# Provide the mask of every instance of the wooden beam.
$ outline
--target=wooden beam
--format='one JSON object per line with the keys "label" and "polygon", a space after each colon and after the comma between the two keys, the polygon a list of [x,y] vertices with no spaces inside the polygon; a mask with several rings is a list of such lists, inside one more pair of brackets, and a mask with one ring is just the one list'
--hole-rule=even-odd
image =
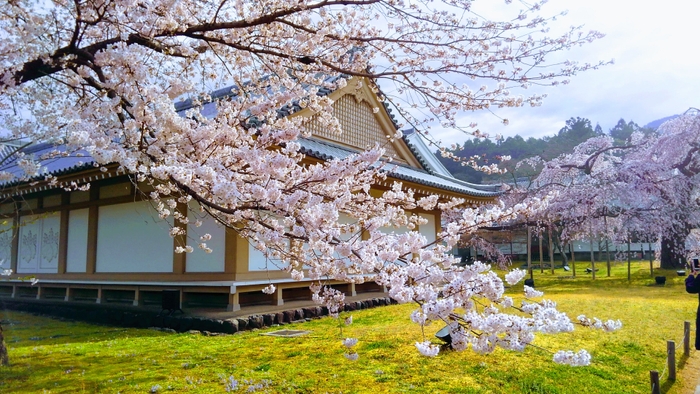
{"label": "wooden beam", "polygon": [[[184,274],[186,270],[187,253],[175,253],[174,249],[179,246],[184,247],[188,241],[186,233],[188,225],[186,224],[178,223],[178,219],[174,218],[174,226],[182,227],[185,231],[185,235],[178,235],[173,238],[173,259],[172,266],[173,264],[172,272],[176,274]],[[179,202],[175,209],[186,218],[188,213],[187,205]]]}
{"label": "wooden beam", "polygon": [[[88,232],[87,247],[86,270],[87,275],[96,273],[97,244],[98,236],[99,206],[95,205],[90,205],[88,213]],[[90,189],[90,200],[95,201],[99,199],[99,188],[95,187]]]}
{"label": "wooden beam", "polygon": [[59,239],[58,262],[57,273],[62,274],[66,273],[67,261],[68,236],[69,226],[69,211],[65,209],[60,211]]}

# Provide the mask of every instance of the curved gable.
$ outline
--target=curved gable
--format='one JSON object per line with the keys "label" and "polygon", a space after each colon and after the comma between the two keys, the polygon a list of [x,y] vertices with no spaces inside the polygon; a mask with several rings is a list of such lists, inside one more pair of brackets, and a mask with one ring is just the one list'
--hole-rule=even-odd
{"label": "curved gable", "polygon": [[365,79],[359,80],[354,78],[348,81],[347,86],[334,92],[329,95],[333,102],[334,116],[338,119],[342,132],[338,133],[329,132],[315,120],[315,115],[308,110],[303,110],[296,114],[300,116],[311,117],[310,121],[305,126],[311,133],[313,137],[340,145],[355,150],[364,150],[379,145],[385,149],[385,157],[389,158],[402,164],[417,168],[422,168],[420,162],[401,138],[396,138],[397,129],[390,116]]}

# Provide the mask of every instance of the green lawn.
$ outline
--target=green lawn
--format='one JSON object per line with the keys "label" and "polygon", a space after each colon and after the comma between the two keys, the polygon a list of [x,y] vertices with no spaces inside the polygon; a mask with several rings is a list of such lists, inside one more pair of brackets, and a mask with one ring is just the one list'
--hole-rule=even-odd
{"label": "green lawn", "polygon": [[[588,264],[579,263],[576,279],[562,277],[571,275],[558,268],[554,274],[535,272],[535,285],[573,318],[582,313],[603,318],[620,318],[624,329],[614,333],[605,333],[579,328],[572,334],[538,337],[536,345],[549,349],[588,349],[594,358],[591,366],[574,368],[554,364],[548,351],[532,347],[521,353],[498,351],[489,355],[445,351],[435,358],[420,357],[413,342],[422,340],[420,328],[408,320],[412,305],[382,307],[353,313],[354,323],[344,330],[344,336],[358,337],[359,361],[351,362],[344,358],[337,321],[327,318],[285,328],[311,330],[309,337],[279,338],[258,335],[276,328],[227,336],[211,337],[187,334],[169,334],[151,330],[126,329],[55,320],[14,312],[0,311],[12,363],[12,367],[0,369],[0,393],[73,393],[224,392],[230,375],[238,379],[240,393],[257,384],[257,392],[346,393],[374,393],[391,392],[426,393],[649,393],[649,369],[664,370],[667,339],[676,340],[679,361],[683,364],[681,339],[684,319],[693,321],[698,301],[696,296],[684,293],[683,278],[666,271],[666,286],[654,286],[647,262],[633,264],[633,281],[628,283],[626,264],[615,264],[612,277],[606,277],[605,264],[601,263],[596,282],[582,271]],[[675,383],[661,379],[664,391],[678,392],[683,383],[681,374]],[[434,323],[425,334],[430,336],[442,326]],[[507,290],[517,297],[521,286]]]}

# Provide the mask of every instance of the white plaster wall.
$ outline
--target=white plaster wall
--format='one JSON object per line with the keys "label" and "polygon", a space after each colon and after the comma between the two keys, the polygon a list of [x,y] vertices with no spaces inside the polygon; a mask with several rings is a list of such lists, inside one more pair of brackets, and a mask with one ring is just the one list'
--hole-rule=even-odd
{"label": "white plaster wall", "polygon": [[266,259],[265,255],[260,251],[256,249],[253,245],[249,243],[248,245],[249,262],[248,266],[250,271],[263,271],[270,270],[268,271],[280,270],[281,264],[282,264],[281,260],[275,259]]}
{"label": "white plaster wall", "polygon": [[[338,221],[339,224],[352,224],[357,222],[358,220],[344,213],[340,213]],[[344,241],[348,241],[351,239],[359,239],[360,237],[355,234],[349,233],[341,233],[339,238]],[[343,258],[339,253],[335,252],[334,254],[334,258],[339,259],[343,259],[346,266],[351,265],[352,261],[348,258]]]}
{"label": "white plaster wall", "polygon": [[406,226],[395,227],[391,226],[385,226],[380,228],[380,231],[386,234],[390,234],[392,233],[396,235],[404,234],[410,231]]}
{"label": "white plaster wall", "polygon": [[172,216],[167,222],[160,219],[155,211],[147,201],[122,204],[99,207],[98,224],[97,251],[96,272],[172,272],[173,262],[173,241],[169,234],[169,229],[172,222]]}
{"label": "white plaster wall", "polygon": [[[358,221],[354,218],[346,214],[342,213],[340,213],[338,221],[339,224],[352,224],[357,222]],[[351,239],[356,234],[347,233],[345,233],[340,235],[340,239],[347,241]]]}
{"label": "white plaster wall", "polygon": [[13,232],[13,219],[8,218],[0,221],[0,269],[9,269],[11,262],[12,254]]}
{"label": "white plaster wall", "polygon": [[41,225],[38,215],[22,216],[20,223],[18,250],[17,273],[36,273],[38,268],[38,260]]}
{"label": "white plaster wall", "polygon": [[57,273],[58,261],[58,244],[60,237],[60,213],[48,213],[50,214],[32,215],[24,216],[21,220],[20,224],[19,239],[17,273]]}
{"label": "white plaster wall", "polygon": [[89,209],[85,209],[73,210],[69,212],[69,221],[67,249],[66,272],[86,272],[88,224],[88,217]]}
{"label": "white plaster wall", "polygon": [[436,239],[436,220],[435,215],[431,214],[422,213],[418,215],[423,219],[427,220],[427,224],[421,224],[419,227],[419,233],[425,237],[426,237],[428,243],[434,242]]}
{"label": "white plaster wall", "polygon": [[42,219],[42,228],[40,245],[39,264],[39,268],[38,272],[43,272],[58,273],[58,267],[59,242],[60,236],[60,213],[55,213],[47,216]]}
{"label": "white plaster wall", "polygon": [[[276,259],[269,259],[265,257],[264,253],[258,250],[250,243],[248,243],[248,271],[264,271],[268,270],[271,271],[275,270],[279,270],[281,266],[281,261]],[[264,211],[260,211],[259,214],[260,216],[266,215],[270,218],[271,213]],[[275,216],[272,216],[279,221],[280,219]],[[289,245],[287,242],[287,248]]]}
{"label": "white plaster wall", "polygon": [[[186,272],[224,272],[225,268],[225,228],[209,215],[205,213],[199,213],[197,204],[192,204],[188,216],[189,222],[188,226],[187,241],[195,250],[191,253],[187,254],[186,259]],[[199,239],[206,234],[211,234],[211,239],[205,242],[208,248],[212,249],[212,253],[207,253],[198,246],[202,241]],[[198,219],[203,223],[200,227],[196,227],[192,224]]]}

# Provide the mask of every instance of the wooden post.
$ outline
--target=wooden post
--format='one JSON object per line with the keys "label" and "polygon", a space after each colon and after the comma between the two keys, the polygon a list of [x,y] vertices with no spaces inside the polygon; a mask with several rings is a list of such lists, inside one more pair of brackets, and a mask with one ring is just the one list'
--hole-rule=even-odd
{"label": "wooden post", "polygon": [[607,220],[607,207],[606,209],[606,214],[604,215],[605,237],[605,249],[606,253],[607,271],[607,277],[611,277],[611,265],[609,247],[608,231]]}
{"label": "wooden post", "polygon": [[689,357],[690,353],[690,321],[684,321],[684,334],[683,341],[684,351],[684,355],[685,357]]}
{"label": "wooden post", "polygon": [[659,377],[659,372],[655,370],[651,370],[650,373],[651,389],[651,393],[654,394],[660,394]]}
{"label": "wooden post", "polygon": [[554,248],[552,238],[552,228],[551,223],[548,228],[549,244],[550,265],[552,275],[554,275]]}
{"label": "wooden post", "polygon": [[627,247],[627,251],[628,269],[628,281],[631,281],[631,241],[628,237]]}
{"label": "wooden post", "polygon": [[667,349],[668,371],[669,371],[668,380],[675,381],[676,379],[676,367],[675,346],[675,342],[671,340],[667,341]]}
{"label": "wooden post", "polygon": [[529,224],[527,227],[527,268],[530,275],[530,279],[533,279],[533,273],[531,263],[531,230]]}
{"label": "wooden post", "polygon": [[576,277],[576,270],[574,246],[573,244],[574,242],[572,239],[569,244],[571,255],[571,265],[573,272],[573,277]]}
{"label": "wooden post", "polygon": [[511,262],[513,259],[513,232],[511,229],[510,234],[510,239],[509,237],[510,243],[510,250]]}
{"label": "wooden post", "polygon": [[653,252],[652,247],[650,242],[649,245],[649,252],[650,274],[652,278],[654,276],[653,269]]}
{"label": "wooden post", "polygon": [[593,243],[592,230],[591,232],[589,242],[590,251],[590,255],[592,274],[592,279],[595,279],[596,275],[595,268],[595,262],[593,248]]}
{"label": "wooden post", "polygon": [[541,272],[542,273],[544,272],[543,265],[543,249],[542,238],[543,234],[541,230],[539,229],[538,228],[538,232],[539,252],[539,260]]}

